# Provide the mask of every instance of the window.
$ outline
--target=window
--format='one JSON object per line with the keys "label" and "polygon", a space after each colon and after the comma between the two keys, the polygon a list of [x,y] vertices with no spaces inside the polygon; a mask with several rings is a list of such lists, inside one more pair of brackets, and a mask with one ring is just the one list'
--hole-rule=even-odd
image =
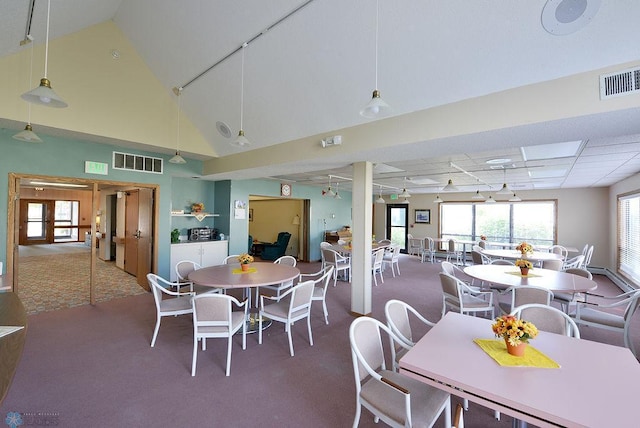
{"label": "window", "polygon": [[622,196],[618,198],[618,272],[631,280],[637,284],[640,284],[640,194],[636,193],[631,195]]}
{"label": "window", "polygon": [[446,202],[440,203],[440,235],[444,238],[452,238],[460,240],[478,240],[481,234],[487,236],[487,240],[494,242],[520,242],[525,240],[534,245],[553,245],[556,240],[556,225],[557,221],[555,201],[535,201],[530,202],[488,204],[484,203],[468,203]]}
{"label": "window", "polygon": [[56,242],[65,241],[78,241],[78,236],[79,202],[77,201],[72,201],[56,200],[55,203],[54,238]]}

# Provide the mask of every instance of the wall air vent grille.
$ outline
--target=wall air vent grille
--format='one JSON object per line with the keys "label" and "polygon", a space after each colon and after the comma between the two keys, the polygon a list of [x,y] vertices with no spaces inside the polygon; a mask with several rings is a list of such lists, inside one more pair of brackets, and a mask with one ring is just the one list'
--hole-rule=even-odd
{"label": "wall air vent grille", "polygon": [[634,68],[600,76],[600,93],[601,99],[605,99],[618,96],[626,95],[634,93],[640,93],[640,68]]}
{"label": "wall air vent grille", "polygon": [[163,172],[163,159],[119,152],[113,152],[112,168],[114,169],[136,171],[140,172],[162,174]]}

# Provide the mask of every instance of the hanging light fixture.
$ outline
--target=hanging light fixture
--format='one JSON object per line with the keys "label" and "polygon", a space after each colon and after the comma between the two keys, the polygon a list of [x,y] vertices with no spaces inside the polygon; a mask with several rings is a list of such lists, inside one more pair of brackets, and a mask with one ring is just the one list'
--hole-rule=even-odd
{"label": "hanging light fixture", "polygon": [[[28,103],[28,121],[26,125],[24,130],[14,135],[13,134],[13,138],[20,141],[28,142],[41,143],[42,141],[35,132],[33,132],[31,121],[31,105],[32,104]],[[30,66],[29,83],[32,79],[33,51],[33,39],[31,35],[27,35],[27,39],[31,41],[31,49]]]}
{"label": "hanging light fixture", "polygon": [[506,170],[503,166],[503,175],[504,177],[503,184],[502,188],[498,191],[497,190],[496,194],[501,195],[510,195],[513,193],[508,187],[506,183]]}
{"label": "hanging light fixture", "polygon": [[[475,195],[473,195],[472,199],[475,200],[485,200],[484,194],[483,196],[479,191],[479,186],[478,184],[478,188]],[[478,181],[479,183],[479,178]]]}
{"label": "hanging light fixture", "polygon": [[444,201],[440,198],[439,194],[438,193],[436,197],[433,201],[433,203],[440,203]]}
{"label": "hanging light fixture", "polygon": [[375,88],[373,92],[372,98],[369,102],[360,112],[362,116],[371,119],[384,116],[390,113],[390,107],[381,97],[380,92],[378,89],[378,31],[379,9],[379,1],[377,0],[376,5],[375,39]]}
{"label": "hanging light fixture", "polygon": [[385,204],[386,202],[382,196],[382,186],[380,186],[379,192],[379,196],[376,200],[375,202],[379,204]]}
{"label": "hanging light fixture", "polygon": [[331,176],[329,176],[329,182],[328,187],[325,191],[323,188],[322,193],[323,198],[324,196],[335,197],[335,195],[336,193],[332,190],[331,185]]}
{"label": "hanging light fixture", "polygon": [[399,194],[399,197],[405,198],[405,201],[407,204],[406,199],[407,198],[411,197],[411,196],[407,190],[406,187],[406,177],[404,177],[403,182],[403,189],[402,193]]}
{"label": "hanging light fixture", "polygon": [[339,194],[338,188],[339,184],[340,183],[336,182],[336,188],[334,198],[337,199],[342,199],[342,198]]}
{"label": "hanging light fixture", "polygon": [[518,202],[522,201],[522,199],[516,195],[516,193],[514,192],[512,197],[509,200],[509,202]]}
{"label": "hanging light fixture", "polygon": [[246,46],[247,48],[247,43],[243,43],[242,47],[241,75],[241,89],[240,112],[240,127],[237,139],[233,143],[238,146],[243,147],[247,146],[251,144],[249,140],[245,136],[243,128],[243,115],[244,93],[244,72],[245,50]]}
{"label": "hanging light fixture", "polygon": [[459,189],[453,184],[452,179],[449,179],[447,185],[443,187],[442,191],[458,191]]}
{"label": "hanging light fixture", "polygon": [[51,86],[51,83],[47,77],[48,67],[48,52],[49,34],[50,12],[50,6],[51,0],[48,0],[47,13],[47,23],[45,49],[45,61],[44,76],[40,81],[40,85],[28,92],[22,94],[21,98],[28,102],[44,105],[49,107],[62,108],[66,107],[69,105],[54,92]]}
{"label": "hanging light fixture", "polygon": [[485,203],[496,203],[496,201],[490,194],[489,196],[485,201]]}
{"label": "hanging light fixture", "polygon": [[180,112],[181,100],[180,96],[183,89],[182,87],[178,88],[173,88],[173,91],[176,95],[178,99],[177,104],[177,123],[176,150],[175,154],[169,161],[170,163],[179,164],[186,164],[186,160],[182,157],[179,150],[180,134]]}

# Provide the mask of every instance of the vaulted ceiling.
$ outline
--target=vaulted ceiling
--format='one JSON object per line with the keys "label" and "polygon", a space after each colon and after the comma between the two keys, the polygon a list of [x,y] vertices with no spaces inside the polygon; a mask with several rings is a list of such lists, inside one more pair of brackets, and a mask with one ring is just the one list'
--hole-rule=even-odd
{"label": "vaulted ceiling", "polygon": [[[359,115],[376,85],[392,109],[390,122],[400,136],[404,129],[420,126],[416,113],[601,69],[621,66],[639,60],[637,42],[640,2],[632,0],[602,1],[596,0],[469,1],[465,0],[379,0],[378,47],[376,51],[376,2],[372,0],[243,0],[194,1],[160,0],[54,0],[51,6],[51,41],[112,19],[166,91],[182,86],[181,108],[212,148],[212,153],[185,152],[186,158],[223,158],[312,137],[319,147],[321,140],[346,129],[363,128],[376,123]],[[381,166],[374,170],[374,182],[392,188],[408,187],[415,192],[436,193],[452,176],[462,190],[493,189],[506,179],[516,189],[607,186],[640,171],[640,94],[631,93],[631,107],[610,110],[605,104],[599,112],[570,118],[562,114],[562,106],[567,100],[548,98],[549,120],[529,124],[445,138],[434,148],[434,141],[404,139],[349,151],[350,139],[326,150],[337,154],[317,159],[303,156],[294,164],[260,165],[233,173],[205,174],[209,179],[272,177],[309,184],[326,185],[329,174],[349,178],[351,162],[370,160]],[[28,22],[29,0],[0,1],[0,58],[21,52]],[[36,0],[30,32],[40,45],[45,39],[47,1]],[[252,145],[244,148],[231,144],[240,127],[241,90],[244,94],[243,128]],[[543,148],[546,158],[525,157],[520,147],[553,144]],[[573,154],[555,154],[558,142],[579,141]],[[509,159],[497,170],[485,161],[498,158]],[[243,82],[241,78],[241,46],[246,42]],[[383,172],[382,164],[397,168],[395,172]],[[168,146],[159,146],[159,152],[170,153]],[[55,87],[63,97],[64,87]]]}

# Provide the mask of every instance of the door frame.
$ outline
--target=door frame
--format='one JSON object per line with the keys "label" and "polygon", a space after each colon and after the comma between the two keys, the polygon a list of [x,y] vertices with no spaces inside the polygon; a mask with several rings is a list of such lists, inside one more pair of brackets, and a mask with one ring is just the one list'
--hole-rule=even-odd
{"label": "door frame", "polygon": [[386,222],[385,227],[387,239],[391,239],[391,217],[391,210],[394,208],[401,208],[405,209],[405,230],[404,239],[405,243],[404,248],[401,248],[401,252],[406,253],[408,246],[408,238],[407,240],[409,225],[409,204],[397,203],[395,204],[386,204]]}
{"label": "door frame", "polygon": [[4,280],[4,286],[9,286],[15,293],[19,288],[18,278],[19,266],[19,218],[20,184],[23,179],[59,183],[82,184],[90,186],[92,194],[91,241],[90,290],[90,304],[95,305],[96,263],[98,257],[96,245],[96,217],[98,213],[101,187],[122,187],[147,188],[152,190],[153,198],[153,237],[152,250],[153,254],[151,268],[151,272],[157,272],[158,262],[158,238],[159,206],[158,202],[159,185],[145,183],[127,182],[108,180],[85,179],[81,178],[15,173],[8,173],[8,182],[7,236],[6,249],[6,276]]}

